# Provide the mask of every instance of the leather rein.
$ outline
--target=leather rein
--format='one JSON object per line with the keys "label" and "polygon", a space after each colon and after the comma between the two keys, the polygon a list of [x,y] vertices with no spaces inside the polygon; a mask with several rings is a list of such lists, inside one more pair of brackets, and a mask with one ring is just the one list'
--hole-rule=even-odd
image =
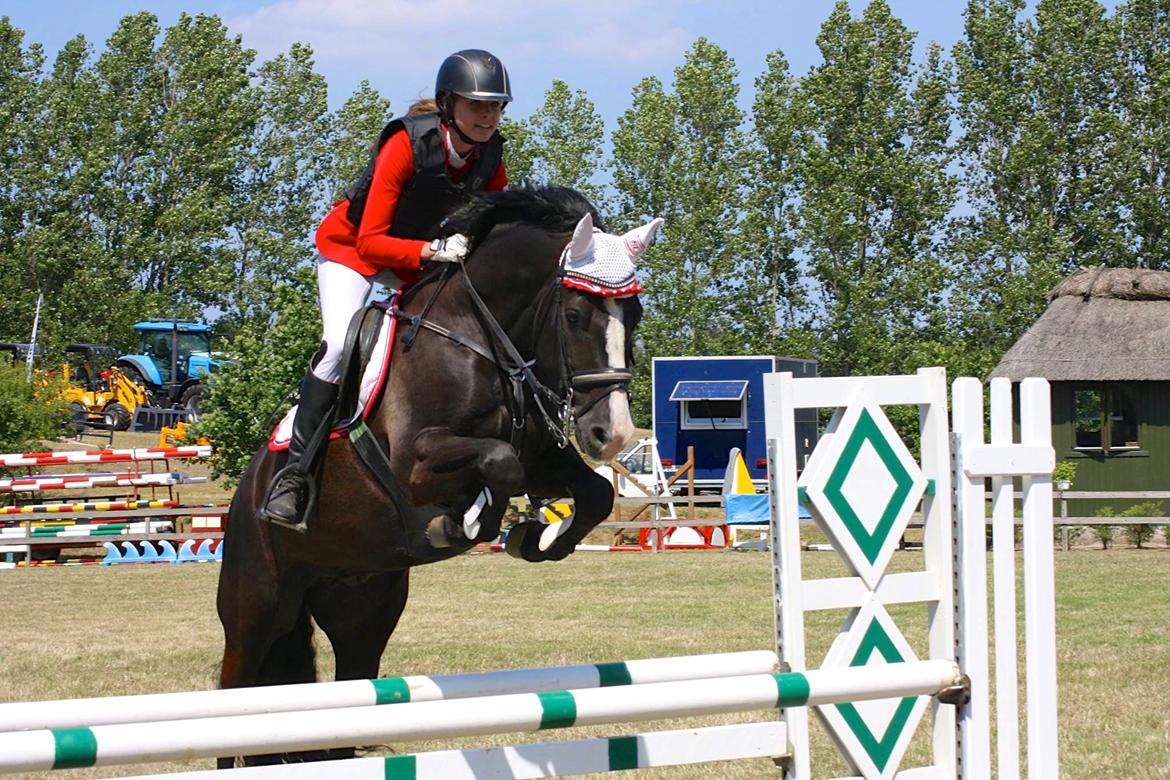
{"label": "leather rein", "polygon": [[[523,436],[527,414],[525,389],[530,390],[540,419],[561,449],[569,445],[568,426],[614,392],[627,389],[634,376],[628,368],[604,367],[575,371],[564,348],[564,338],[556,318],[560,308],[564,261],[563,256],[557,273],[541,293],[533,321],[539,323],[543,310],[547,327],[538,329],[536,339],[549,330],[556,340],[555,347],[559,360],[555,391],[541,381],[534,371],[536,359],[525,360],[473,285],[462,259],[457,263],[474,312],[488,338],[488,347],[433,322],[427,315],[438,296],[452,276],[452,264],[444,264],[439,280],[419,315],[404,312],[396,304],[387,310],[394,316],[410,326],[403,338],[403,349],[410,349],[420,329],[428,330],[466,348],[495,365],[508,384],[507,404],[512,421],[511,444],[517,450]],[[598,388],[605,389],[578,411],[572,409],[574,393],[593,391]]]}

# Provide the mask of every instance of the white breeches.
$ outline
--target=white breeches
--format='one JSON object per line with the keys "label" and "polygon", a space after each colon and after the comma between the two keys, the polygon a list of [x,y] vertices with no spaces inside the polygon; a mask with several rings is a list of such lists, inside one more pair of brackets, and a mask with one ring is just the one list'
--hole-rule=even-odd
{"label": "white breeches", "polygon": [[373,277],[365,277],[347,266],[320,258],[317,267],[319,298],[323,324],[322,339],[326,346],[325,354],[312,370],[314,375],[323,380],[335,383],[340,379],[340,363],[347,330],[353,315],[365,305],[375,281]]}

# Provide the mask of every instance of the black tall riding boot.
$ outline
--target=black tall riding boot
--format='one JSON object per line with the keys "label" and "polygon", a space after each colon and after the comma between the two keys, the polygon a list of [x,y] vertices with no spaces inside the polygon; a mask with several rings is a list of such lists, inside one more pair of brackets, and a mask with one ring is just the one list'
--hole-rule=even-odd
{"label": "black tall riding boot", "polygon": [[293,424],[286,465],[274,475],[265,504],[259,509],[259,516],[263,519],[303,531],[307,530],[306,519],[302,516],[306,511],[318,454],[328,439],[328,428],[332,423],[332,410],[338,394],[338,385],[320,379],[310,371],[303,380],[297,412]]}

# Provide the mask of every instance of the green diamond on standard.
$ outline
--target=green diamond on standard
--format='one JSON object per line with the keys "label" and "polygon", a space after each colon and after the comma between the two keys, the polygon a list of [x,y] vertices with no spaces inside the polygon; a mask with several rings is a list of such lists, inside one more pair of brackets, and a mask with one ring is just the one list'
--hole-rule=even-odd
{"label": "green diamond on standard", "polygon": [[[870,564],[874,563],[888,537],[913,486],[913,479],[867,409],[863,408],[825,485],[824,496],[836,512]],[[847,488],[846,483],[852,479],[861,480],[860,485]],[[863,506],[861,495],[866,495],[873,506]],[[865,470],[868,474],[851,475],[855,467]],[[864,486],[873,486],[877,490],[867,490]]]}
{"label": "green diamond on standard", "polygon": [[[834,705],[862,747],[878,769],[884,771],[901,736],[909,726],[909,720],[916,702],[916,696],[894,699],[840,704]],[[896,663],[911,660],[905,658],[876,618],[870,624],[851,662],[850,666],[866,666],[875,655],[886,663]]]}

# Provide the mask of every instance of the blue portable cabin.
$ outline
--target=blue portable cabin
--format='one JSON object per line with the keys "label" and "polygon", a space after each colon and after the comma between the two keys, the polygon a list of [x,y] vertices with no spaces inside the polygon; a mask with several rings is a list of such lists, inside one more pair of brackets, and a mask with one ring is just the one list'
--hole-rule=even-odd
{"label": "blue portable cabin", "polygon": [[[655,357],[652,362],[652,425],[662,459],[669,473],[686,462],[688,446],[694,448],[696,486],[721,487],[731,448],[739,447],[753,481],[762,485],[767,478],[763,374],[785,370],[797,377],[816,377],[817,361],[776,356],[685,356],[681,357]],[[797,419],[798,463],[804,463],[817,441],[816,410],[800,410],[805,415]]]}

